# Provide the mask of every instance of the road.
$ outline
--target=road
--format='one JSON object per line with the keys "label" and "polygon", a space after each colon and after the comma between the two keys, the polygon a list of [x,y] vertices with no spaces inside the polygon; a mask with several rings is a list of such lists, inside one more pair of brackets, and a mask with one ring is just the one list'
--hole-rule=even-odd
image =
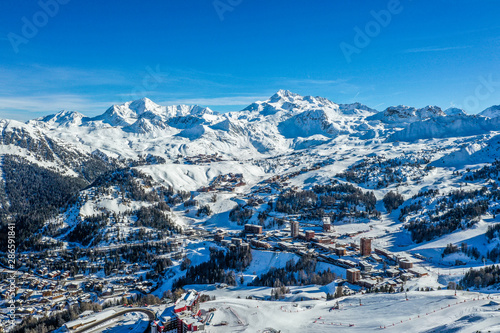
{"label": "road", "polygon": [[[119,311],[112,315],[106,318],[93,323],[84,327],[72,331],[72,333],[81,333],[85,332],[102,324],[108,321],[121,316],[127,313],[134,313],[138,312],[145,313],[148,317],[150,322],[154,320],[155,318],[155,312],[149,309],[143,308],[127,308],[129,309],[124,309]],[[149,324],[148,326],[145,332],[149,331]]]}

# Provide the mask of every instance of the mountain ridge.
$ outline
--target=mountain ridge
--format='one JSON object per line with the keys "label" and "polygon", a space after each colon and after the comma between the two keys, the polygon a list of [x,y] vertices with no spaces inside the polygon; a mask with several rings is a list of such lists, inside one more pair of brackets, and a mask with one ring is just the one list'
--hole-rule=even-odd
{"label": "mountain ridge", "polygon": [[[146,151],[171,159],[178,154],[213,154],[219,152],[231,158],[248,158],[252,156],[273,156],[282,152],[289,152],[324,144],[341,136],[379,141],[411,141],[471,135],[486,134],[495,130],[496,121],[482,115],[469,115],[463,110],[455,108],[444,110],[437,106],[414,107],[401,105],[388,107],[381,112],[360,103],[338,104],[324,97],[302,96],[287,90],[280,90],[264,101],[256,101],[240,111],[217,113],[206,107],[195,105],[182,105],[162,106],[146,98],[113,105],[102,114],[94,117],[88,117],[78,112],[64,110],[54,114],[30,120],[25,123],[12,122],[27,131],[41,131],[46,135],[62,140],[87,151],[99,150],[113,157],[133,158]],[[496,107],[492,106],[481,113],[492,116]]]}

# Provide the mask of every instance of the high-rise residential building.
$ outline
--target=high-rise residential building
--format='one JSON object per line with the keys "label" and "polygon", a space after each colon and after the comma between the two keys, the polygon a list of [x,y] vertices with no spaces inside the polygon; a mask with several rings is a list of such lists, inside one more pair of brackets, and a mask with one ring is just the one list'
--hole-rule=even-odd
{"label": "high-rise residential building", "polygon": [[294,238],[298,237],[299,233],[299,222],[297,221],[291,221],[290,225],[291,231],[291,237]]}
{"label": "high-rise residential building", "polygon": [[362,256],[369,256],[371,253],[371,244],[372,240],[369,238],[361,238],[360,245],[360,251]]}
{"label": "high-rise residential building", "polygon": [[355,268],[351,268],[346,270],[346,277],[348,282],[352,284],[354,284],[358,281],[360,280],[360,270]]}

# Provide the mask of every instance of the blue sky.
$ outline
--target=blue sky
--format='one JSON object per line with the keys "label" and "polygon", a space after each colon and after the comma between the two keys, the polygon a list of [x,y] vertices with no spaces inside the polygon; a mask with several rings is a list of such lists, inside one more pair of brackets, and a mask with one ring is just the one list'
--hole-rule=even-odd
{"label": "blue sky", "polygon": [[300,94],[326,97],[337,103],[360,102],[381,110],[391,105],[405,104],[420,107],[430,104],[446,108],[452,105],[461,106],[471,113],[476,113],[491,105],[500,104],[500,1],[465,0],[313,1],[215,0],[145,1],[44,0],[38,1],[3,0],[0,4],[0,117],[25,120],[65,109],[76,110],[90,116],[100,114],[110,105],[147,96],[159,104],[200,104],[221,112],[241,109],[255,100],[265,99],[279,89],[287,89]]}

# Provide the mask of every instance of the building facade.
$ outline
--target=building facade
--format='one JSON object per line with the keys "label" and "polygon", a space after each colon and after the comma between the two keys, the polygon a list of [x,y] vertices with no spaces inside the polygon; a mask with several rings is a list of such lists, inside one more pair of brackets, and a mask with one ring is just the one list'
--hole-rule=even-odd
{"label": "building facade", "polygon": [[299,233],[299,222],[297,221],[291,221],[290,223],[291,233],[291,237],[294,238],[298,237]]}
{"label": "building facade", "polygon": [[372,240],[369,238],[361,238],[360,245],[360,250],[361,256],[369,256],[371,253],[371,244]]}
{"label": "building facade", "polygon": [[346,271],[346,277],[348,282],[352,284],[356,284],[360,279],[361,275],[360,274],[360,270],[355,268],[351,268]]}

